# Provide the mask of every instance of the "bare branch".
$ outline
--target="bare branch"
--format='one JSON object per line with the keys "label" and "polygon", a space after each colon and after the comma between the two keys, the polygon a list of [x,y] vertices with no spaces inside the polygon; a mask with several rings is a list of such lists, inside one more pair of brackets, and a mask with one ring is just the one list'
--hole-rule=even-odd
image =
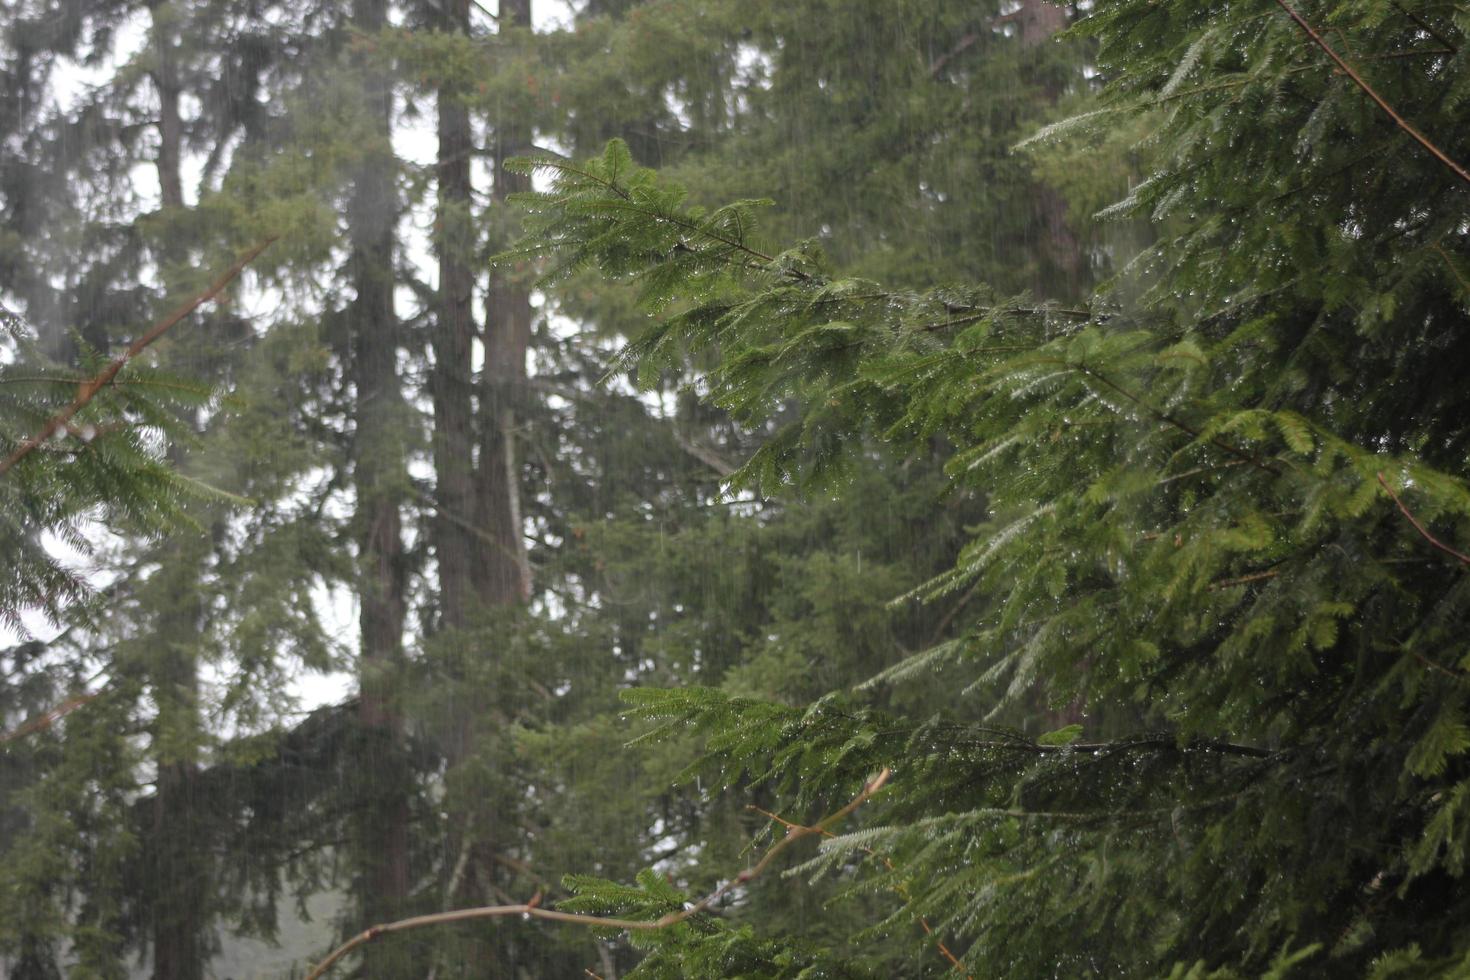
{"label": "bare branch", "polygon": [[1215,591],[1271,579],[1276,577],[1280,574],[1278,570],[1265,570],[1237,577],[1215,581],[1210,583],[1207,588],[1211,591]]}
{"label": "bare branch", "polygon": [[126,364],[201,305],[215,298],[262,252],[276,239],[272,236],[262,241],[247,252],[213,283],[152,326],[96,375],[80,384],[77,396],[72,402],[49,419],[37,434],[23,441],[0,465],[0,477],[69,424],[72,418],[93,399],[100,390],[111,382]]}
{"label": "bare branch", "polygon": [[[939,953],[955,971],[965,971],[966,980],[974,980],[973,976],[964,970],[963,965],[942,940],[936,936],[932,927],[924,916],[920,915],[916,917],[926,936],[934,939]],[[746,807],[784,826],[789,834],[795,830],[810,830],[814,829],[790,821],[774,813],[754,805]],[[881,862],[890,873],[896,872],[895,864],[886,856],[880,854],[871,848],[864,845],[859,850]],[[892,887],[905,901],[909,901],[909,893],[905,884],[899,881]],[[837,836],[829,830],[821,829],[816,831],[825,837],[831,838]]]}
{"label": "bare branch", "polygon": [[1437,549],[1452,556],[1465,565],[1470,566],[1470,557],[1444,543],[1431,534],[1409,509],[1405,505],[1386,480],[1382,472],[1378,472],[1377,479],[1402,513],[1424,539]]}
{"label": "bare branch", "polygon": [[848,804],[811,826],[793,825],[781,840],[774,844],[754,866],[743,870],[698,902],[654,920],[634,920],[557,911],[540,907],[540,892],[527,903],[487,906],[417,916],[368,928],[334,950],[307,975],[305,980],[319,980],[341,959],[354,950],[387,934],[464,921],[521,916],[588,927],[635,931],[656,931],[678,924],[706,910],[734,889],[749,882],[762,874],[782,851],[805,837],[822,834],[856,810],[884,786],[892,772],[885,767]]}

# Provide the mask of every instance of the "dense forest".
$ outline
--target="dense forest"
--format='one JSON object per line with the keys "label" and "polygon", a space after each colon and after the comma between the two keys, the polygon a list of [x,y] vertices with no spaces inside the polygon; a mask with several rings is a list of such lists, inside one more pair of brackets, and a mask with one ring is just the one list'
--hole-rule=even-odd
{"label": "dense forest", "polygon": [[1470,5],[1431,0],[347,0],[0,0],[0,975],[17,978],[361,978],[1459,977],[1470,969],[1470,249]]}

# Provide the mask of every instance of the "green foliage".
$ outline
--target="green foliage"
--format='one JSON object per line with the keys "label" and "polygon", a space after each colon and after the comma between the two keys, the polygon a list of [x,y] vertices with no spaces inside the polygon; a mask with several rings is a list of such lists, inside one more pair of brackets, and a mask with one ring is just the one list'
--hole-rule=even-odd
{"label": "green foliage", "polygon": [[[11,334],[0,365],[0,452],[35,430],[129,331],[239,239],[283,231],[267,281],[280,307],[251,317],[220,310],[202,332],[124,373],[67,432],[0,479],[0,614],[94,612],[54,643],[4,650],[0,713],[19,722],[105,672],[103,695],[0,755],[0,953],[41,976],[69,949],[81,971],[113,976],[158,926],[271,934],[279,895],[327,888],[365,853],[353,815],[398,806],[412,828],[410,911],[542,890],[563,907],[653,920],[735,875],[780,826],[833,811],[881,766],[894,783],[839,832],[676,928],[598,939],[621,973],[653,977],[939,975],[951,949],[976,976],[1458,976],[1467,962],[1470,724],[1465,571],[1451,553],[1469,539],[1465,190],[1308,42],[1280,5],[1108,0],[1057,45],[1021,22],[1060,24],[1055,7],[946,0],[593,0],[568,30],[439,30],[444,8],[404,9],[403,28],[354,35],[348,5],[199,2],[148,5],[151,44],[74,107],[31,112],[55,63],[83,57],[144,8],[112,4],[7,24],[4,89],[0,284],[41,335]],[[445,626],[432,535],[447,474],[424,475],[439,293],[400,236],[426,216],[444,166],[394,160],[362,98],[363,72],[392,71],[403,119],[427,113],[430,97],[473,113],[474,154],[528,153],[525,133],[591,161],[539,160],[551,189],[524,197],[530,239],[507,258],[543,266],[550,316],[531,340],[534,376],[514,405],[517,472],[535,572],[530,602]],[[350,489],[364,458],[392,470],[411,642],[385,706],[402,731],[363,731],[346,705],[285,725],[292,672],[345,662],[319,618],[322,590],[356,585]],[[1440,4],[1296,3],[1393,106],[1457,159],[1465,159],[1463,16]],[[402,331],[362,341],[342,246],[354,174],[374,160],[390,178]],[[584,935],[508,924],[443,933],[390,954],[450,977],[502,960],[576,973],[595,951]],[[159,39],[175,41],[191,152],[204,164],[196,206],[156,209],[132,178],[138,163],[157,164]],[[509,209],[470,197],[439,208],[431,244],[480,270],[518,227]],[[360,356],[386,351],[408,397],[391,410],[388,460],[352,447],[374,404],[353,387]],[[95,606],[46,538],[83,548],[97,522],[119,532],[120,587]],[[187,770],[190,840],[160,829],[167,767]],[[623,690],[639,751],[617,753],[616,696]],[[179,375],[234,387],[229,406]],[[503,264],[471,296],[525,274]],[[253,501],[231,513],[207,485]]]}
{"label": "green foliage", "polygon": [[[90,595],[90,587],[59,557],[48,538],[85,556],[92,548],[92,525],[98,520],[119,531],[155,536],[174,524],[182,514],[181,499],[214,496],[208,488],[174,474],[162,456],[160,435],[176,431],[175,410],[209,404],[214,394],[205,386],[136,366],[123,372],[102,396],[91,400],[58,436],[28,452],[0,478],[0,545],[9,557],[0,581],[0,623],[24,634],[23,612],[40,612],[55,622]],[[107,363],[97,355],[70,369],[48,363],[28,329],[17,321],[5,325],[5,363],[0,366],[0,455],[7,459],[77,397],[78,388]]]}
{"label": "green foliage", "polygon": [[[619,143],[586,165],[538,160],[554,184],[526,198],[531,245],[553,253],[553,276],[594,266],[634,285],[657,319],[624,355],[650,381],[693,349],[719,355],[701,390],[747,424],[796,414],[733,478],[760,490],[840,488],[871,437],[909,451],[937,440],[954,447],[946,469],[955,491],[983,494],[988,510],[953,565],[914,593],[930,603],[977,595],[961,641],[917,653],[917,672],[957,658],[977,714],[1001,717],[1032,700],[1139,719],[1143,732],[1086,744],[1065,727],[1045,741],[965,736],[822,699],[806,711],[699,690],[635,694],[636,715],[704,731],[711,763],[727,779],[748,773],[797,801],[833,796],[855,772],[890,764],[896,780],[879,825],[828,842],[809,870],[844,872],[866,847],[893,861],[856,878],[856,893],[902,886],[903,903],[878,932],[919,915],[963,949],[968,969],[1016,976],[1169,971],[1182,976],[1331,969],[1366,974],[1402,967],[1453,976],[1470,941],[1461,881],[1468,677],[1462,665],[1467,591],[1462,565],[1430,542],[1463,540],[1468,517],[1464,390],[1452,366],[1470,363],[1462,282],[1464,189],[1322,59],[1282,11],[1117,1],[1086,22],[1111,80],[1108,112],[1159,117],[1155,170],[1124,205],[1179,224],[1140,264],[1145,296],[1139,306],[1066,309],[995,295],[980,287],[898,290],[838,275],[810,244],[783,252],[759,241],[751,202],[705,211],[633,163]],[[1305,11],[1343,38],[1397,106],[1462,158],[1463,136],[1452,111],[1463,55],[1434,48],[1436,15],[1365,3]]]}
{"label": "green foliage", "polygon": [[[732,927],[717,919],[699,916],[665,929],[630,932],[635,945],[647,953],[627,976],[632,980],[669,980],[689,976],[717,976],[737,978],[780,978],[784,980],[813,980],[824,977],[858,977],[870,975],[803,943],[762,940],[751,927]],[[571,874],[563,882],[574,897],[559,903],[562,910],[650,922],[681,908],[687,899],[655,871],[640,872],[635,887],[621,886],[605,880]]]}

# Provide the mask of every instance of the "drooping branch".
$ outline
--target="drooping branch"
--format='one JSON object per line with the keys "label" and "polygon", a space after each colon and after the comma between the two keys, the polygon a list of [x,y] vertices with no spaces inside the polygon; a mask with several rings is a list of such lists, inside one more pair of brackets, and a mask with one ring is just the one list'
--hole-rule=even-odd
{"label": "drooping branch", "polygon": [[1399,127],[1462,181],[1470,185],[1470,171],[1457,162],[1399,114],[1351,65],[1340,56],[1314,28],[1285,0],[1276,0],[1277,4],[1285,11],[1308,37],[1331,58],[1334,63]]}
{"label": "drooping branch", "polygon": [[1418,27],[1448,49],[1450,53],[1458,53],[1458,46],[1447,36],[1436,28],[1427,20],[1407,8],[1398,0],[1390,0],[1391,4]]}
{"label": "drooping branch", "polygon": [[[1429,532],[1418,518],[1410,511],[1387,481],[1381,471],[1376,474],[1378,481],[1396,505],[1399,510],[1421,536],[1435,548],[1454,557],[1463,565],[1470,566],[1470,556],[1459,551],[1441,541]],[[1445,666],[1411,647],[1407,650],[1418,662],[1426,668],[1464,683],[1468,675],[1461,670]]]}
{"label": "drooping branch", "polygon": [[[917,919],[926,936],[934,939],[938,951],[953,970],[964,972],[966,980],[974,980],[973,975],[966,971],[962,963],[936,934],[928,920],[920,914]],[[780,824],[787,829],[788,834],[795,830],[814,830],[786,819],[772,812],[751,804],[747,808]],[[881,862],[891,874],[897,870],[890,858],[865,845],[860,847],[861,851]],[[905,901],[909,901],[909,893],[906,885],[900,882],[892,887]],[[815,831],[828,839],[837,836],[826,828]]]}
{"label": "drooping branch", "polygon": [[[761,267],[769,267],[777,261],[775,257],[752,247],[743,240],[733,239],[686,217],[640,204],[634,200],[630,192],[614,179],[604,178],[563,159],[537,158],[528,162],[532,167],[571,175],[594,183],[616,195],[620,200],[618,206],[624,210],[702,236],[743,255]],[[686,252],[700,252],[699,246],[680,240],[675,247]],[[786,274],[803,281],[811,277],[799,270],[787,269]]]}
{"label": "drooping branch", "polygon": [[[1204,438],[1201,430],[1158,408],[1137,394],[1096,370],[1080,364],[1074,364],[1064,359],[1050,360],[1071,370],[1077,371],[1123,397],[1159,421],[1197,439]],[[1279,470],[1273,463],[1258,456],[1217,436],[1210,436],[1207,441],[1241,461],[1272,475],[1279,475]]]}
{"label": "drooping branch", "polygon": [[1454,557],[1462,564],[1470,566],[1470,556],[1446,544],[1431,534],[1402,501],[1386,480],[1381,471],[1377,475],[1377,480],[1397,506],[1400,511],[1420,535],[1435,548]]}
{"label": "drooping branch", "polygon": [[81,383],[74,400],[50,418],[37,433],[21,442],[11,454],[0,462],[0,476],[4,476],[11,468],[41,446],[71,421],[102,389],[112,382],[125,365],[199,307],[217,296],[262,252],[276,239],[272,235],[250,249],[209,286],[154,324],[97,374]]}
{"label": "drooping branch", "polygon": [[635,920],[558,911],[541,907],[540,892],[526,903],[485,906],[417,916],[368,928],[334,950],[306,975],[305,980],[319,980],[341,959],[356,949],[385,935],[464,921],[513,917],[534,918],[588,927],[633,931],[657,931],[673,926],[705,911],[733,890],[759,877],[781,852],[803,838],[822,835],[865,803],[885,785],[892,772],[884,767],[848,804],[812,825],[791,825],[782,839],[768,849],[755,865],[740,872],[699,901],[680,910],[668,913],[655,920]]}

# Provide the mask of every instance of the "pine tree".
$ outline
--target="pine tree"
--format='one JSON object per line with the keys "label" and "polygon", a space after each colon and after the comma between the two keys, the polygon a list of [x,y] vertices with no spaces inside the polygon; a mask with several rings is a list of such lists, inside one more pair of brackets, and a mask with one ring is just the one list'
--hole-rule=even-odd
{"label": "pine tree", "polygon": [[[1156,126],[1155,170],[1118,209],[1168,219],[1170,231],[1139,264],[1145,291],[1137,305],[1064,308],[969,285],[911,292],[841,275],[808,243],[780,252],[756,239],[759,201],[703,210],[635,164],[620,143],[584,166],[544,161],[557,186],[528,200],[535,242],[557,254],[554,277],[591,265],[636,284],[645,307],[668,311],[628,352],[650,381],[692,347],[720,355],[706,382],[713,401],[754,425],[797,401],[803,411],[745,465],[739,481],[754,488],[841,487],[870,434],[905,447],[938,437],[955,447],[947,469],[956,490],[984,493],[990,514],[951,569],[914,594],[933,603],[971,600],[963,638],[921,652],[873,679],[874,689],[953,661],[971,676],[972,709],[954,720],[926,720],[872,707],[865,692],[788,708],[709,689],[636,693],[634,715],[708,732],[713,773],[770,781],[791,815],[843,798],[881,764],[896,773],[876,826],[827,841],[807,870],[840,872],[876,852],[855,889],[896,893],[882,932],[921,916],[974,973],[1235,975],[1300,971],[1450,976],[1467,967],[1463,888],[1466,725],[1462,538],[1467,515],[1462,387],[1453,380],[1466,359],[1463,210],[1466,137],[1455,116],[1463,64],[1458,24],[1413,7],[1358,2],[1325,13],[1314,5],[1222,10],[1118,0],[1084,22],[1108,82],[1105,107],[1076,126],[1146,115]],[[647,975],[729,975],[737,949],[749,975],[785,975],[812,961],[734,930],[681,926],[653,936]],[[1053,705],[1081,704],[1082,723],[1039,735],[1005,723],[1035,688]],[[664,899],[647,879],[640,894],[586,883],[586,905],[646,915]],[[1127,722],[1126,731],[1092,730],[1097,711]]]}

